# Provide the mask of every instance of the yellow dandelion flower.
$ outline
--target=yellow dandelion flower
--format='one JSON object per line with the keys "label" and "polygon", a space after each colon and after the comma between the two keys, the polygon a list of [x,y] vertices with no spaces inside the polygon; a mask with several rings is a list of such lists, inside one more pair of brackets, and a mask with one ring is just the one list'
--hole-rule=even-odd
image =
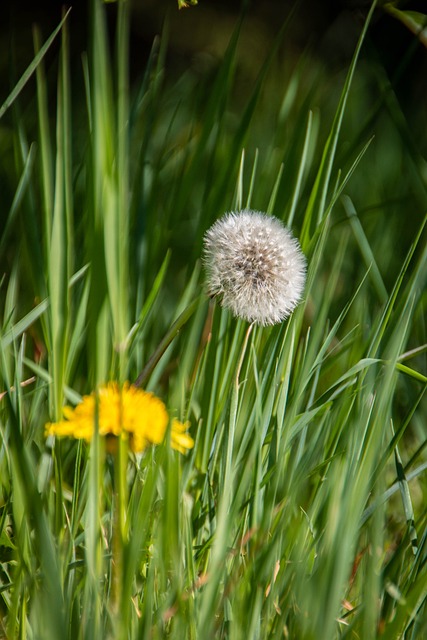
{"label": "yellow dandelion flower", "polygon": [[173,418],[171,428],[171,446],[176,450],[182,453],[184,453],[189,449],[193,448],[194,444],[194,440],[187,432],[190,423],[188,422],[182,423],[176,419]]}
{"label": "yellow dandelion flower", "polygon": [[[169,421],[169,417],[164,403],[152,393],[141,390],[127,382],[121,388],[116,382],[111,382],[106,385],[101,386],[98,391],[98,423],[100,436],[120,436],[129,438],[130,446],[134,452],[141,452],[150,444],[159,444],[163,441]],[[66,406],[63,411],[65,420],[46,424],[46,436],[53,435],[61,437],[72,437],[90,441],[94,432],[96,405],[96,392],[82,398],[81,402],[74,408]],[[171,443],[173,448],[183,453],[194,445],[192,438],[186,433],[189,423],[184,425],[175,420],[172,424],[172,432]]]}

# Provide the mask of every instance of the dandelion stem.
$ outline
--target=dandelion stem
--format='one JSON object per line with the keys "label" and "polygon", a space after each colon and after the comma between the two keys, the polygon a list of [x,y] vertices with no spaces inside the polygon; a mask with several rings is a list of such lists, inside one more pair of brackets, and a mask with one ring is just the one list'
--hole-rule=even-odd
{"label": "dandelion stem", "polygon": [[123,550],[126,543],[126,507],[127,501],[126,478],[126,472],[128,453],[127,441],[123,438],[118,438],[118,444],[117,448],[114,452],[114,481],[113,516],[112,549],[112,576],[111,599],[111,609],[114,621],[116,625],[120,626],[119,616],[124,607],[123,598]]}
{"label": "dandelion stem", "polygon": [[240,374],[243,363],[244,358],[247,347],[248,341],[254,325],[253,321],[249,326],[246,332],[244,341],[241,354],[239,359],[238,364],[236,371],[235,382],[235,389],[237,393],[238,391]]}

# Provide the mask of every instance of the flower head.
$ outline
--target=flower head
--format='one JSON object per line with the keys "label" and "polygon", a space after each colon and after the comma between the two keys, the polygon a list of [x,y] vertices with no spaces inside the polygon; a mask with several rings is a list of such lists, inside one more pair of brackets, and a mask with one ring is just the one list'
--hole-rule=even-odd
{"label": "flower head", "polygon": [[[99,387],[98,394],[98,422],[99,434],[103,436],[120,436],[128,438],[133,451],[141,453],[149,444],[160,444],[164,439],[169,421],[169,417],[164,403],[153,394],[142,390],[128,383],[124,384],[122,388],[115,382]],[[96,392],[90,394],[83,397],[81,402],[74,408],[66,406],[63,411],[65,419],[59,422],[46,424],[46,435],[69,436],[90,441],[93,435],[95,426],[97,400]],[[172,447],[183,453],[194,446],[194,442],[187,432],[190,423],[182,423],[173,418],[171,428],[171,441]]]}
{"label": "flower head", "polygon": [[278,323],[287,318],[300,301],[305,283],[306,261],[298,242],[279,219],[256,211],[245,210],[235,213],[228,213],[216,222],[206,233],[204,239],[204,261],[207,273],[207,287],[209,295],[220,297],[221,304],[232,311],[235,316],[264,326]]}

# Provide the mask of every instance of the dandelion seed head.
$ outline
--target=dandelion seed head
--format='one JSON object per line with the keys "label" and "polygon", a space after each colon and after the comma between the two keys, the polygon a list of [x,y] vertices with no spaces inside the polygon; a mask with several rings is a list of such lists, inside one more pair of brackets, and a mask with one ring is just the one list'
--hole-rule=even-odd
{"label": "dandelion seed head", "polygon": [[210,296],[218,296],[223,307],[230,309],[234,315],[250,322],[255,322],[263,326],[279,323],[291,314],[301,299],[305,283],[306,261],[298,242],[280,220],[257,211],[245,210],[239,212],[227,213],[209,228],[204,237],[204,262],[207,275],[206,279],[207,291]]}

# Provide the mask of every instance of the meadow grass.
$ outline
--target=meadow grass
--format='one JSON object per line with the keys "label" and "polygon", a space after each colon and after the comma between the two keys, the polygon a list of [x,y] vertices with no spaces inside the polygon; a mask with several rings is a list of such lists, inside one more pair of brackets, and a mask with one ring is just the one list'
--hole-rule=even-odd
{"label": "meadow grass", "polygon": [[[358,74],[357,66],[373,9],[368,16],[346,76],[336,79],[334,113],[321,89],[324,71],[304,56],[280,85],[271,80],[277,53],[274,46],[239,114],[233,109],[240,22],[220,63],[208,72],[190,70],[172,83],[165,69],[166,39],[155,39],[144,77],[130,89],[128,75],[129,3],[117,2],[116,41],[110,48],[102,3],[91,1],[89,39],[81,69],[86,105],[76,104],[72,92],[67,16],[47,41],[34,31],[35,57],[0,110],[0,117],[8,120],[13,149],[0,160],[14,176],[0,242],[2,264],[0,510],[0,637],[53,639],[197,638],[330,640],[334,638],[420,639],[427,636],[426,386],[426,178],[401,125],[403,117],[379,68]],[[309,265],[304,300],[288,320],[271,328],[251,327],[205,297],[201,259],[203,233],[223,212],[253,207],[283,219],[300,239]],[[135,456],[122,439],[113,453],[99,435],[90,441],[45,437],[44,423],[61,420],[63,409],[108,380],[135,381],[163,399],[172,416],[189,421],[196,446],[184,456],[165,443]],[[54,111],[44,65],[45,53],[55,39],[61,39]],[[39,131],[29,131],[19,94],[29,81],[33,89]],[[367,84],[375,83],[377,100],[373,107]],[[284,27],[277,43],[292,26],[292,19]]]}

